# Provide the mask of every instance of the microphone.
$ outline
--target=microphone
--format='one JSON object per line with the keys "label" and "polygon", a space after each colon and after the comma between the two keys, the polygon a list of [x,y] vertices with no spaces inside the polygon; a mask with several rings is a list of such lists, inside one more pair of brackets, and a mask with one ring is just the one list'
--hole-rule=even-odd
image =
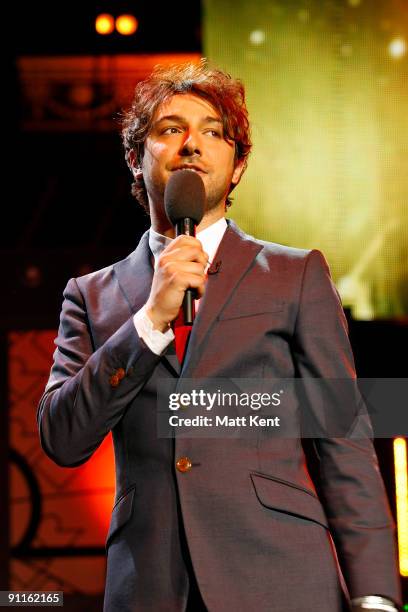
{"label": "microphone", "polygon": [[[186,169],[181,169],[172,173],[166,185],[164,196],[164,201],[166,213],[170,222],[175,228],[177,236],[184,234],[195,236],[195,231],[196,227],[202,220],[204,214],[206,197],[204,184],[200,176],[194,170]],[[195,291],[191,288],[186,290],[183,302],[184,325],[192,325],[194,320],[194,297]]]}

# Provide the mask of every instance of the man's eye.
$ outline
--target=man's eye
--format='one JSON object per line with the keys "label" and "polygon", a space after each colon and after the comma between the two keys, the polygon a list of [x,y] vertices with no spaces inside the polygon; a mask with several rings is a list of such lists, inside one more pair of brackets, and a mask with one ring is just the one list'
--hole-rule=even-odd
{"label": "man's eye", "polygon": [[220,131],[214,130],[208,130],[207,133],[211,136],[220,138],[222,136]]}
{"label": "man's eye", "polygon": [[163,130],[162,133],[163,134],[174,134],[181,133],[181,129],[177,127],[171,126],[173,127],[168,127]]}

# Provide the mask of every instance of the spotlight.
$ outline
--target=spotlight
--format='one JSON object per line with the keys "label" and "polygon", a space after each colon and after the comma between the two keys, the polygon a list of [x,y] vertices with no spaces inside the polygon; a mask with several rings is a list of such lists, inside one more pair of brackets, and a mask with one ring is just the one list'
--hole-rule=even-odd
{"label": "spotlight", "polygon": [[122,35],[131,35],[135,33],[138,27],[138,22],[136,18],[132,15],[128,14],[124,14],[119,16],[116,20],[116,30]]}
{"label": "spotlight", "polygon": [[254,30],[250,32],[249,39],[252,45],[262,45],[265,41],[265,32],[262,30]]}
{"label": "spotlight", "polygon": [[395,37],[389,44],[388,49],[390,56],[396,59],[399,59],[405,55],[407,50],[407,45],[406,40],[402,37]]}
{"label": "spotlight", "polygon": [[95,22],[95,28],[98,34],[105,35],[111,34],[114,29],[114,20],[113,16],[107,13],[97,15]]}

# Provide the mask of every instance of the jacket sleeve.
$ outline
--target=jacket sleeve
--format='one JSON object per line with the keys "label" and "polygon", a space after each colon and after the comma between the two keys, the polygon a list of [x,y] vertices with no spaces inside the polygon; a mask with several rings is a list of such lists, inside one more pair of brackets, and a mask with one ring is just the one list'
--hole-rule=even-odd
{"label": "jacket sleeve", "polygon": [[[361,434],[341,437],[321,437],[314,440],[319,466],[320,478],[317,484],[320,496],[326,512],[338,555],[340,565],[351,597],[379,594],[400,602],[400,588],[397,569],[393,522],[371,438],[372,432],[370,424],[366,420]],[[333,388],[338,384],[353,385],[356,377],[353,357],[347,333],[347,325],[339,297],[330,277],[328,266],[320,251],[311,251],[306,262],[302,284],[295,334],[294,356],[299,376],[306,378],[312,377],[335,381]],[[344,413],[352,414],[352,407],[346,405]],[[309,398],[310,409],[313,410],[313,398]],[[345,392],[344,397],[350,400],[350,394]],[[344,407],[338,402],[338,407],[341,412]]]}
{"label": "jacket sleeve", "polygon": [[84,301],[76,280],[71,278],[65,290],[53,364],[48,382],[38,407],[37,418],[42,446],[51,459],[61,466],[76,466],[85,462],[101,443],[107,434],[123,416],[124,412],[153,372],[160,358],[151,351],[138,336],[131,316],[98,350],[94,350]]}

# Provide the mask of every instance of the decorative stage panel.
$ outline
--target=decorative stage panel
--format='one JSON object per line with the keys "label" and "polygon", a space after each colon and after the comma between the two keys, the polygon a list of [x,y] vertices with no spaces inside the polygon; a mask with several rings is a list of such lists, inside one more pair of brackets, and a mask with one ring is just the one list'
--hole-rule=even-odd
{"label": "decorative stage panel", "polygon": [[10,538],[12,550],[10,589],[62,590],[66,593],[96,594],[103,592],[105,573],[104,540],[107,532],[114,493],[114,463],[111,440],[109,435],[90,460],[82,466],[75,468],[60,468],[47,457],[40,446],[36,422],[36,407],[47,381],[54,348],[53,341],[56,335],[55,330],[14,332],[9,334],[9,356],[10,438],[11,456],[10,471],[11,523]]}

